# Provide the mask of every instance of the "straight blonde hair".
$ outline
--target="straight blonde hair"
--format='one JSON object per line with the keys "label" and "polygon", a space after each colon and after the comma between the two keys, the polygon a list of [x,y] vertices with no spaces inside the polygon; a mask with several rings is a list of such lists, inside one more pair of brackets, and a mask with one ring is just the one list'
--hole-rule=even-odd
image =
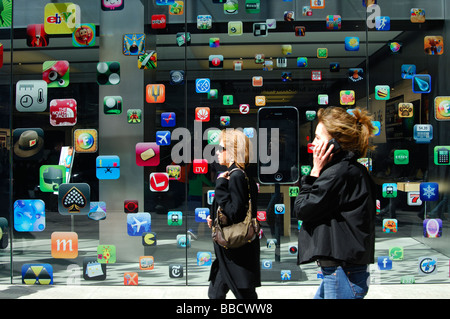
{"label": "straight blonde hair", "polygon": [[221,131],[220,138],[226,151],[226,161],[229,163],[235,163],[239,168],[244,169],[247,167],[250,161],[251,155],[250,153],[252,148],[250,139],[240,130],[236,129],[232,129],[228,128]]}

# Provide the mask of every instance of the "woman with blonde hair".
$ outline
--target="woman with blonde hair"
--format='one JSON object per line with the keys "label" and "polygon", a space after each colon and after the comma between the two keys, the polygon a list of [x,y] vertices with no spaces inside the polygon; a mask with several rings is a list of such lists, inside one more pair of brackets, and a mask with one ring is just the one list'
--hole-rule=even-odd
{"label": "woman with blonde hair", "polygon": [[315,296],[318,299],[331,299],[364,298],[368,290],[368,265],[374,262],[375,232],[374,228],[376,204],[374,184],[366,168],[356,160],[366,156],[368,150],[373,148],[369,143],[374,131],[371,118],[367,111],[358,108],[348,111],[337,106],[318,110],[318,123],[315,133],[313,157],[313,166],[310,175],[301,177],[301,190],[294,203],[294,213],[302,223],[298,240],[298,264],[317,262],[321,269],[324,278]]}
{"label": "woman with blonde hair", "polygon": [[[246,217],[250,197],[252,210],[252,217],[256,217],[257,189],[255,182],[247,175],[246,170],[250,162],[252,148],[250,141],[241,130],[227,129],[221,131],[220,140],[220,149],[216,152],[219,164],[224,166],[228,169],[217,176],[214,199],[210,217],[208,216],[208,226],[211,227],[219,206],[230,224],[242,222]],[[259,239],[257,238],[250,242],[238,248],[226,249],[214,242],[215,259],[212,265],[209,279],[210,283],[208,295],[212,299],[225,299],[228,291],[232,291],[237,299],[257,299],[256,287],[261,286],[260,273],[260,252]]]}

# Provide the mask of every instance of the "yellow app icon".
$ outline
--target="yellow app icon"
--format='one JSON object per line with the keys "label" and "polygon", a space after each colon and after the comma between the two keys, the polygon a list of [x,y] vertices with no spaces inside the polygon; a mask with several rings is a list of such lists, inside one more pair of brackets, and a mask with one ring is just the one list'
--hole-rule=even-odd
{"label": "yellow app icon", "polygon": [[292,54],[292,46],[290,45],[282,45],[282,46],[281,50],[283,55],[288,55]]}
{"label": "yellow app icon", "polygon": [[258,106],[265,106],[266,102],[266,97],[264,96],[255,96],[255,105]]}
{"label": "yellow app icon", "polygon": [[77,25],[79,25],[81,20],[80,18],[81,14],[80,7],[73,3],[49,3],[45,5],[44,16],[44,29],[47,34],[72,34],[75,30]]}
{"label": "yellow app icon", "polygon": [[413,112],[414,108],[412,103],[407,103],[403,102],[398,104],[398,116],[402,118],[406,118],[411,117],[413,116]]}
{"label": "yellow app icon", "polygon": [[243,34],[243,26],[242,21],[229,21],[228,24],[228,35],[233,36],[239,36]]}

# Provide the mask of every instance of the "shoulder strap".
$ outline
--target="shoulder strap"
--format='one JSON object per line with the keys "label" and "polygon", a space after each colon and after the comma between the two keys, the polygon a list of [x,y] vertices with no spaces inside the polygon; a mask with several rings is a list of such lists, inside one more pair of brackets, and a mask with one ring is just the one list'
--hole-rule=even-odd
{"label": "shoulder strap", "polygon": [[247,175],[245,171],[246,170],[244,170],[240,168],[233,168],[230,172],[230,176],[231,174],[231,173],[235,171],[239,171],[243,172],[244,175],[246,180],[247,180],[248,189],[248,193],[249,199],[250,201],[251,196],[250,183]]}

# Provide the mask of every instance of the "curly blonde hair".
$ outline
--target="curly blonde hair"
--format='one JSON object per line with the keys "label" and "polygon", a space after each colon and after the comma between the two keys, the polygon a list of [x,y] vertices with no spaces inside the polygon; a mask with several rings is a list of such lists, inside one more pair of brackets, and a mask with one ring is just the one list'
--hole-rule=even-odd
{"label": "curly blonde hair", "polygon": [[339,142],[343,150],[351,151],[357,154],[361,157],[365,157],[368,150],[374,150],[375,146],[371,145],[369,139],[374,136],[374,132],[375,128],[372,123],[372,117],[367,110],[356,108],[349,112],[341,107],[329,107],[325,109],[322,108],[318,110],[318,121],[324,125],[329,134]]}

